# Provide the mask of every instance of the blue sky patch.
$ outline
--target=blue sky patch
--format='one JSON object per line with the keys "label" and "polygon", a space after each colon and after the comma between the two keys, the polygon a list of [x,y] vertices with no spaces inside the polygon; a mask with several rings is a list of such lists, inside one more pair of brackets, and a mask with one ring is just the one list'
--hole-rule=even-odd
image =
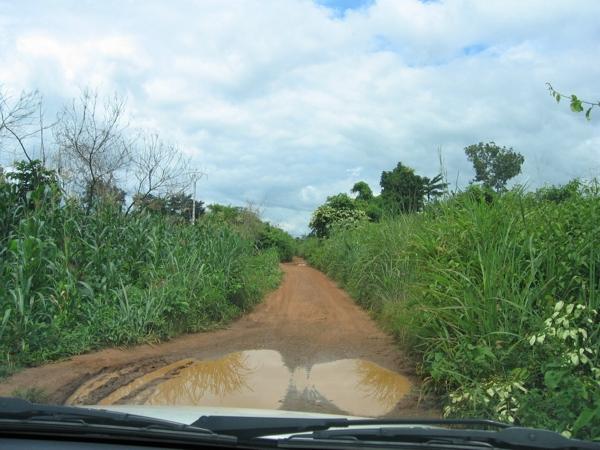
{"label": "blue sky patch", "polygon": [[476,43],[478,44],[474,44],[464,47],[463,46],[462,53],[466,56],[471,56],[476,55],[486,50],[488,47],[487,45],[480,43]]}
{"label": "blue sky patch", "polygon": [[315,3],[329,8],[334,11],[335,15],[339,17],[343,17],[348,10],[352,10],[365,9],[369,7],[375,3],[375,0],[315,0]]}

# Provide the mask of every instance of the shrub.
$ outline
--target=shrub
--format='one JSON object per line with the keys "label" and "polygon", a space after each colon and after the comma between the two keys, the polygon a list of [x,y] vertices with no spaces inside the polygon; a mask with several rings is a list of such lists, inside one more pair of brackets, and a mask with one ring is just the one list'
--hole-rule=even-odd
{"label": "shrub", "polygon": [[295,253],[295,241],[288,233],[278,228],[267,224],[259,234],[257,241],[257,245],[259,249],[268,249],[272,248],[276,250],[279,257],[280,261],[291,261]]}

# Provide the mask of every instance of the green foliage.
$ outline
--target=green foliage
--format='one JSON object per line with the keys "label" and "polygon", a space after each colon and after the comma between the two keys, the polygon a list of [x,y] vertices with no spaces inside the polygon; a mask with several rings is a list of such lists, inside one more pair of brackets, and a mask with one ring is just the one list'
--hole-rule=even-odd
{"label": "green foliage", "polygon": [[498,191],[502,191],[506,189],[507,182],[521,172],[521,167],[524,161],[524,157],[520,154],[511,148],[501,147],[492,142],[486,143],[480,143],[465,147],[465,152],[468,158],[472,163],[476,173],[475,182],[481,182],[483,186]]}
{"label": "green foliage", "polygon": [[259,234],[257,242],[258,249],[269,249],[273,248],[277,251],[280,261],[290,262],[295,254],[296,243],[293,237],[281,229],[267,224]]}
{"label": "green foliage", "polygon": [[597,314],[600,304],[598,237],[600,233],[600,195],[596,185],[573,182],[566,186],[527,193],[517,190],[499,194],[478,187],[427,207],[422,214],[404,215],[377,223],[364,223],[358,228],[334,231],[328,239],[309,238],[302,246],[302,252],[312,264],[339,280],[359,303],[372,310],[379,319],[420,361],[419,367],[428,384],[445,401],[445,415],[494,418],[529,426],[544,427],[586,438],[600,437],[600,328]]}
{"label": "green foliage", "polygon": [[591,120],[591,113],[594,107],[600,107],[600,101],[594,102],[583,100],[579,98],[574,94],[568,96],[561,93],[555,90],[550,83],[545,83],[552,97],[559,103],[562,98],[567,98],[569,101],[570,108],[572,112],[579,113],[585,111],[585,116],[588,121]]}
{"label": "green foliage", "polygon": [[356,193],[357,195],[356,199],[359,200],[365,201],[367,202],[373,198],[373,193],[370,187],[367,183],[363,181],[358,181],[360,182],[355,183],[351,191],[352,193]]}
{"label": "green foliage", "polygon": [[88,183],[85,192],[84,201],[87,207],[88,211],[100,205],[111,205],[117,208],[122,209],[125,203],[125,199],[126,195],[125,191],[116,186],[114,183],[98,179]]}
{"label": "green foliage", "polygon": [[279,228],[264,222],[260,219],[258,211],[248,207],[237,207],[215,204],[209,205],[209,212],[204,219],[212,223],[226,224],[234,229],[243,237],[253,242],[257,248],[263,250],[272,249],[276,251],[280,261],[291,261],[295,252],[295,242],[291,235]]}
{"label": "green foliage", "polygon": [[[166,213],[172,216],[180,218],[186,221],[190,221],[192,218],[194,202],[191,195],[180,192],[178,193],[172,193],[166,196],[164,210],[165,208]],[[195,203],[195,218],[197,219],[204,214],[205,211],[203,202],[196,200]]]}
{"label": "green foliage", "polygon": [[254,210],[249,207],[236,207],[227,205],[211,204],[206,219],[216,223],[226,224],[234,228],[239,233],[246,238],[252,241],[256,242],[265,225],[260,219],[258,211]]}
{"label": "green foliage", "polygon": [[423,177],[424,193],[428,201],[440,197],[447,191],[448,183],[444,182],[442,174],[439,174],[431,179],[427,177]]}
{"label": "green foliage", "polygon": [[[167,215],[176,220],[184,222],[190,222],[194,211],[193,206],[194,201],[191,195],[181,192],[169,193],[163,196],[156,196],[152,194],[139,195],[134,198],[135,211],[142,212],[147,212]],[[195,218],[198,219],[205,213],[204,202],[195,200]]]}
{"label": "green foliage", "polygon": [[365,211],[359,208],[355,201],[346,194],[339,194],[327,198],[326,203],[316,209],[313,214],[309,225],[313,234],[319,237],[327,236],[335,228],[348,228],[353,227],[363,221],[367,221],[367,215]]}
{"label": "green foliage", "polygon": [[385,213],[380,195],[376,197],[373,197],[370,201],[366,202],[357,201],[359,208],[365,211],[366,214],[370,221],[374,222],[378,222],[382,219]]}
{"label": "green foliage", "polygon": [[126,216],[119,208],[109,204],[99,204],[90,214],[76,202],[55,197],[51,190],[36,187],[24,196],[37,207],[27,209],[19,199],[21,185],[0,182],[0,338],[0,356],[5,375],[15,366],[34,364],[107,346],[154,341],[185,332],[203,330],[230,320],[260,300],[265,292],[275,287],[279,281],[278,254],[274,249],[259,251],[253,240],[248,239],[227,223],[205,220],[192,225],[171,220],[169,216],[140,212]]}
{"label": "green foliage", "polygon": [[139,212],[149,213],[166,214],[166,198],[158,196],[151,194],[145,195],[135,195],[133,200],[133,204],[135,208],[134,211]]}
{"label": "green foliage", "polygon": [[50,189],[56,191],[58,190],[57,178],[54,172],[46,169],[39,160],[33,160],[31,161],[22,161],[15,163],[15,171],[7,174],[7,179],[14,183],[16,187],[16,191],[19,201],[23,203],[27,203],[31,206],[27,199],[27,195],[40,189]]}
{"label": "green foliage", "polygon": [[382,189],[381,196],[387,209],[395,213],[404,213],[422,210],[424,201],[425,189],[425,178],[415,174],[414,170],[406,166],[404,166],[400,161],[392,171],[383,171],[381,177],[380,184]]}
{"label": "green foliage", "polygon": [[580,188],[583,188],[582,184],[579,179],[575,179],[562,186],[547,186],[540,189],[536,192],[536,196],[539,200],[559,203],[565,201],[575,198],[580,195]]}

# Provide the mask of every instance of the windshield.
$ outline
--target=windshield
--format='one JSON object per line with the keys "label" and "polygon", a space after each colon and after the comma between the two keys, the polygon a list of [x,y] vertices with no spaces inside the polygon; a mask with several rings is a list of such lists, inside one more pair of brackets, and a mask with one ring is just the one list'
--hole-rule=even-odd
{"label": "windshield", "polygon": [[478,419],[549,430],[585,440],[600,438],[600,192],[597,180],[600,142],[598,1],[336,0],[86,2],[63,0],[50,3],[0,2],[0,397],[18,397],[42,404],[101,407],[192,424],[200,416],[214,415],[410,419]]}

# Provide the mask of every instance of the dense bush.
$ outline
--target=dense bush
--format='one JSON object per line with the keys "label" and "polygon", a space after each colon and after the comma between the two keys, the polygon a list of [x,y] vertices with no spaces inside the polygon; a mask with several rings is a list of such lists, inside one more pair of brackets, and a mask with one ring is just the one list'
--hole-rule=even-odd
{"label": "dense bush", "polygon": [[276,250],[281,261],[290,262],[295,254],[295,240],[286,232],[280,229],[267,224],[263,228],[259,233],[257,240],[257,245],[259,249],[268,249],[272,248]]}
{"label": "dense bush", "polygon": [[231,319],[261,299],[265,292],[275,287],[280,279],[277,251],[273,250],[258,251],[254,243],[226,224],[200,220],[193,226],[162,215],[141,212],[127,216],[113,204],[98,205],[89,213],[76,202],[63,198],[55,185],[46,181],[30,187],[23,198],[20,183],[0,179],[0,344],[1,372],[5,374],[16,366],[33,364],[106,346],[157,340],[185,332],[202,330]]}
{"label": "dense bush", "polygon": [[596,187],[570,184],[566,189],[547,189],[530,195],[516,190],[500,195],[461,194],[428,208],[423,212],[347,230],[339,229],[328,239],[310,239],[303,244],[303,252],[311,263],[339,280],[358,301],[368,308],[414,353],[427,384],[445,400],[444,413],[449,416],[486,417],[533,426],[545,427],[587,438],[600,436],[600,332],[597,312],[600,306],[599,275],[600,198]]}
{"label": "dense bush", "polygon": [[291,261],[295,253],[295,240],[290,234],[281,229],[261,220],[258,211],[249,207],[235,207],[216,204],[209,205],[209,211],[203,219],[207,222],[218,224],[224,224],[230,227],[246,239],[252,241],[258,250],[267,250],[272,249],[276,251],[281,262]]}

